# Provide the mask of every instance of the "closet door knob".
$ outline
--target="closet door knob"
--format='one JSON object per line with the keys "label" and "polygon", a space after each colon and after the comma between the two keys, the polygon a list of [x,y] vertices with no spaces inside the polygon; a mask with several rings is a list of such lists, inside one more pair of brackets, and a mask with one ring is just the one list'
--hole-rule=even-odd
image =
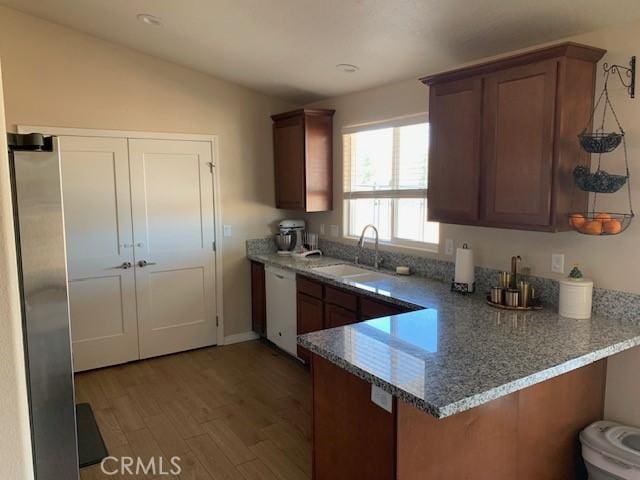
{"label": "closet door knob", "polygon": [[154,262],[149,262],[145,260],[141,260],[138,262],[138,266],[142,268],[148,266],[152,265],[156,265],[156,263]]}
{"label": "closet door knob", "polygon": [[126,269],[125,270],[130,268],[133,266],[131,262],[125,262],[120,265],[120,266],[114,268],[122,269]]}

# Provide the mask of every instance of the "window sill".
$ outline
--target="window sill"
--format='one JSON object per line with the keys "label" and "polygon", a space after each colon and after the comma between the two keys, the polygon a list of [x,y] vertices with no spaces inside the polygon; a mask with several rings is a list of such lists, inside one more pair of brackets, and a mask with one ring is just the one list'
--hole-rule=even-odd
{"label": "window sill", "polygon": [[[393,242],[380,240],[379,245],[385,248],[383,250],[397,251],[402,254],[402,251],[419,252],[434,254],[439,254],[439,244],[431,244],[427,243],[421,244],[413,243]],[[340,238],[349,242],[357,243],[360,237],[344,235]],[[372,242],[374,241],[371,237],[366,237],[367,242]]]}

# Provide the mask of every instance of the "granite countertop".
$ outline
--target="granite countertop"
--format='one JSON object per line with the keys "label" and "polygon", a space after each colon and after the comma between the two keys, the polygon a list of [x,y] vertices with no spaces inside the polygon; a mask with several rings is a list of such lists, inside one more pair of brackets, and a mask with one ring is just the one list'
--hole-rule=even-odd
{"label": "granite countertop", "polygon": [[[321,267],[342,264],[353,264],[350,262],[334,258],[321,256],[308,260],[296,259],[289,256],[280,256],[276,254],[266,254],[262,255],[248,255],[249,259],[286,270],[292,271],[321,281],[330,284],[391,303],[414,309],[435,308],[448,298],[463,299],[459,295],[453,296],[450,291],[450,286],[442,282],[416,276],[400,276],[391,271],[380,270],[380,273],[384,273],[388,276],[382,280],[365,282],[354,280],[342,280],[316,271],[316,267]],[[362,268],[374,271],[371,267],[359,266]]]}
{"label": "granite countertop", "polygon": [[450,416],[636,346],[640,345],[640,322],[595,316],[588,320],[567,319],[550,310],[530,312],[514,312],[498,310],[486,305],[482,295],[461,296],[450,292],[447,284],[419,277],[402,277],[393,275],[375,282],[345,282],[314,272],[314,267],[348,263],[344,261],[325,257],[309,262],[271,255],[249,255],[252,260],[286,269],[368,295],[407,306],[424,307],[420,310],[298,336],[299,344],[359,377],[386,390],[401,399],[438,418]]}

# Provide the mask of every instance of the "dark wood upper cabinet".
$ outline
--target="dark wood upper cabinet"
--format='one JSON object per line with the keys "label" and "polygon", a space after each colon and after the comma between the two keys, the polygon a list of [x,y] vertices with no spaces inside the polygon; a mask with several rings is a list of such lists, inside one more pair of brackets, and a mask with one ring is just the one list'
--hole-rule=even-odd
{"label": "dark wood upper cabinet", "polygon": [[606,50],[569,42],[424,78],[423,82],[430,86],[429,220],[451,223],[544,231],[561,231],[569,229],[567,214],[573,211],[587,210],[587,195],[574,187],[572,173],[576,165],[589,165],[589,155],[580,148],[577,138],[588,120],[594,101],[596,65]]}
{"label": "dark wood upper cabinet", "polygon": [[552,59],[534,64],[515,67],[497,72],[486,77],[484,95],[484,121],[482,157],[483,161],[484,220],[493,225],[547,227],[551,225],[552,178],[556,92],[557,62]]}
{"label": "dark wood upper cabinet", "polygon": [[273,124],[274,159],[275,174],[276,208],[311,212],[328,211],[332,209],[333,194],[332,163],[332,138],[333,132],[332,121],[334,110],[316,109],[301,109],[272,116]]}
{"label": "dark wood upper cabinet", "polygon": [[251,296],[252,318],[252,330],[262,336],[266,336],[266,296],[265,269],[262,263],[251,261]]}
{"label": "dark wood upper cabinet", "polygon": [[471,78],[432,86],[430,90],[429,108],[431,121],[430,126],[430,146],[428,188],[428,210],[430,219],[461,222],[476,221],[479,217],[479,208],[480,140],[482,120],[482,78]]}

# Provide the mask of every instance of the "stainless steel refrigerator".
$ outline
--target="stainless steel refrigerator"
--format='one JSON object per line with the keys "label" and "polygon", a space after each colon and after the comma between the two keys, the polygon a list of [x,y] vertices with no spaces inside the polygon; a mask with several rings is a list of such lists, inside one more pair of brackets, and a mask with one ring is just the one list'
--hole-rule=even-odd
{"label": "stainless steel refrigerator", "polygon": [[78,480],[79,474],[69,310],[67,291],[67,275],[61,185],[61,162],[56,138],[37,134],[25,135],[9,134],[8,138],[18,256],[22,305],[23,330],[27,371],[27,380],[35,474],[37,480],[63,479]]}

